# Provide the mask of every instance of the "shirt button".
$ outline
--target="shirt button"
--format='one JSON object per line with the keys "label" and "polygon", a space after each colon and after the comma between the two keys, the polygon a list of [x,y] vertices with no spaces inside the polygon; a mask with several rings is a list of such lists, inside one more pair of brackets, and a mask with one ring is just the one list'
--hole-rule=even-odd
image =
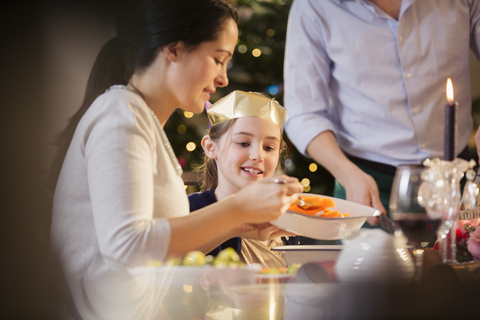
{"label": "shirt button", "polygon": [[417,109],[419,108],[414,108],[413,110],[413,114],[417,114],[419,110]]}
{"label": "shirt button", "polygon": [[399,35],[398,38],[399,41],[403,41],[403,36]]}
{"label": "shirt button", "polygon": [[410,79],[412,75],[409,73],[407,73],[406,76],[407,79]]}

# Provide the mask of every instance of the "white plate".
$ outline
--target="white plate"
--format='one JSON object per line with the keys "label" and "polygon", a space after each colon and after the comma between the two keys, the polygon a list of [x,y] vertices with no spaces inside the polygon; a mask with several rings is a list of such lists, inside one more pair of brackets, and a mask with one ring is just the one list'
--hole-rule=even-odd
{"label": "white plate", "polygon": [[[377,209],[342,199],[320,195],[316,195],[325,198],[330,198],[334,200],[336,204],[334,210],[338,210],[341,213],[349,213],[350,217],[329,218],[312,216],[291,211],[288,211],[275,221],[271,221],[272,224],[284,230],[294,233],[298,235],[321,240],[334,240],[343,239],[353,232],[359,230],[365,222],[367,218],[381,214]],[[315,196],[315,194],[302,194],[305,196]]]}
{"label": "white plate", "polygon": [[342,245],[291,245],[287,246],[281,246],[273,248],[270,250],[282,252],[288,265],[291,265],[297,263],[302,265],[309,262],[336,261],[343,247]]}

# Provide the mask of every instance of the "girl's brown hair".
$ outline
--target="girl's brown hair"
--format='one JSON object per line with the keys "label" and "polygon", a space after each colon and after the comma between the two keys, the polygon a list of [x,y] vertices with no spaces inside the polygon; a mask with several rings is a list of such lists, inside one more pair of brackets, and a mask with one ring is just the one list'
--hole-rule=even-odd
{"label": "girl's brown hair", "polygon": [[[215,159],[211,159],[206,155],[204,155],[204,163],[195,171],[203,172],[204,176],[200,191],[205,191],[209,190],[218,186],[218,167],[217,163]],[[210,128],[207,132],[206,135],[210,136],[211,140],[218,144],[220,138],[224,135],[236,124],[237,118],[234,118],[215,125]],[[287,146],[282,135],[280,143],[280,151],[279,160],[276,172],[279,173],[283,171],[282,166],[283,160],[286,156]]]}

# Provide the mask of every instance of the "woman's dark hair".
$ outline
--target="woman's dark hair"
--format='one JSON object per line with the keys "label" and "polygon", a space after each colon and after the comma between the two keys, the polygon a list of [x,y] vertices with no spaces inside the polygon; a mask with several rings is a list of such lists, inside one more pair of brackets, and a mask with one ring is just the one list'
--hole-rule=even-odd
{"label": "woman's dark hair", "polygon": [[52,164],[49,181],[49,185],[52,191],[54,190],[65,156],[79,121],[96,98],[103,93],[111,86],[117,84],[126,85],[135,71],[148,67],[155,60],[158,50],[166,45],[180,41],[184,42],[189,50],[193,50],[202,43],[216,40],[225,21],[230,18],[238,22],[237,13],[230,3],[225,0],[147,0],[141,2],[132,17],[119,26],[119,34],[104,45],[97,57],[89,77],[83,102],[80,108],[69,120],[67,127],[61,132],[56,141],[58,149]]}
{"label": "woman's dark hair", "polygon": [[[210,159],[208,156],[204,155],[204,159],[203,164],[195,170],[199,172],[204,172],[203,181],[200,188],[200,191],[205,191],[209,190],[218,186],[218,165],[216,159]],[[208,130],[207,135],[210,136],[211,140],[218,144],[221,137],[228,133],[228,132],[235,124],[238,118],[234,118],[220,123],[213,126]],[[287,146],[282,135],[280,143],[280,147],[279,162],[275,173],[281,173],[283,160],[286,156],[287,152]]]}

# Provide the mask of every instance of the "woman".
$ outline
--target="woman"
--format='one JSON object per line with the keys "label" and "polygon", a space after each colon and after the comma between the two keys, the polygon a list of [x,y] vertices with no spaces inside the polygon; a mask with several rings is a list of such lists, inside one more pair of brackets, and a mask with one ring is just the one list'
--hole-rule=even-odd
{"label": "woman", "polygon": [[285,184],[274,184],[272,179],[266,179],[242,189],[239,193],[190,215],[180,168],[162,127],[172,112],[178,107],[193,112],[201,112],[205,103],[216,89],[227,85],[226,66],[233,53],[238,36],[236,12],[222,0],[159,0],[142,2],[136,17],[122,35],[112,39],[100,51],[88,81],[84,103],[60,137],[59,150],[54,165],[60,168],[53,172],[53,180],[56,184],[53,207],[52,226],[52,241],[58,253],[76,306],[81,316],[88,319],[147,318],[145,308],[147,299],[131,280],[129,268],[146,265],[153,260],[164,261],[171,257],[183,255],[192,250],[209,251],[225,240],[227,231],[247,223],[264,223],[278,218],[303,189],[295,178],[283,177]]}

